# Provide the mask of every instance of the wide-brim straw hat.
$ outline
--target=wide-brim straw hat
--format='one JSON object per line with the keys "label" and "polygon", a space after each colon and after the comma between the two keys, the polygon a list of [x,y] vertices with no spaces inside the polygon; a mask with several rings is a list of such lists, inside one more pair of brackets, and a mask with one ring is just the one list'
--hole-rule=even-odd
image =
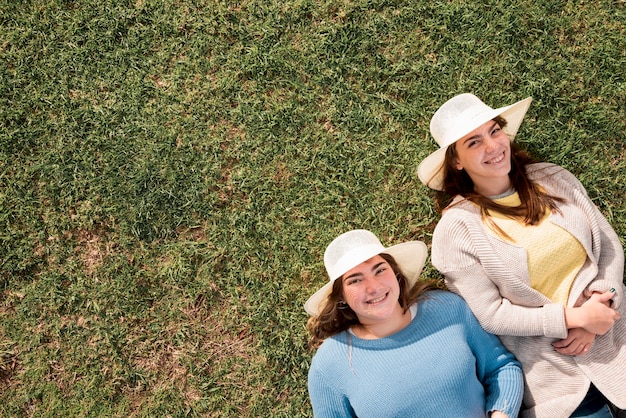
{"label": "wide-brim straw hat", "polygon": [[410,286],[416,283],[425,263],[428,253],[426,245],[420,241],[410,241],[388,247],[384,247],[379,240],[372,232],[365,230],[351,230],[335,238],[328,246],[324,254],[324,262],[329,278],[329,282],[311,296],[304,305],[305,312],[313,316],[318,316],[332,291],[333,283],[345,273],[362,263],[377,255],[383,253],[393,256],[401,272],[407,279]]}
{"label": "wide-brim straw hat", "polygon": [[430,188],[442,191],[444,178],[443,167],[445,155],[448,147],[488,121],[500,116],[506,120],[507,124],[503,129],[512,142],[517,133],[532,100],[532,96],[511,105],[494,109],[487,105],[474,95],[469,93],[465,93],[456,96],[447,101],[435,112],[430,123],[430,131],[440,148],[422,161],[417,170],[420,181]]}

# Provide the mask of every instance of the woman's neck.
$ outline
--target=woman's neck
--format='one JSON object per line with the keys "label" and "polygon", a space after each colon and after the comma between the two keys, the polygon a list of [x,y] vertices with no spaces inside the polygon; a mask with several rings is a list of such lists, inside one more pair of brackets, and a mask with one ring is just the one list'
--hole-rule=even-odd
{"label": "woman's neck", "polygon": [[408,326],[411,321],[411,314],[409,310],[404,311],[404,309],[399,306],[399,314],[383,322],[377,323],[379,322],[368,324],[362,324],[352,327],[352,330],[355,336],[362,339],[380,339],[396,333]]}
{"label": "woman's neck", "polygon": [[500,195],[510,190],[513,186],[508,176],[501,179],[494,179],[485,184],[478,185],[475,182],[474,187],[475,192],[487,197]]}
{"label": "woman's neck", "polygon": [[497,195],[487,196],[488,198],[492,200],[503,199],[503,198],[508,197],[516,193],[516,191],[515,187],[511,186],[508,190],[503,193]]}

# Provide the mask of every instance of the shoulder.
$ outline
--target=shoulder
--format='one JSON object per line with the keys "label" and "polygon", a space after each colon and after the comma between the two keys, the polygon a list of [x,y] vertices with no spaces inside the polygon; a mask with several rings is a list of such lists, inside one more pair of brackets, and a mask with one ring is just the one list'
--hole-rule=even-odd
{"label": "shoulder", "polygon": [[546,162],[542,162],[540,163],[536,163],[530,164],[526,166],[526,171],[530,176],[539,175],[542,173],[546,173],[553,174],[565,169],[555,164]]}
{"label": "shoulder", "polygon": [[454,203],[443,211],[442,215],[433,232],[433,240],[448,242],[454,237],[454,241],[458,240],[471,239],[471,235],[477,232],[478,229],[482,227],[482,217],[478,206],[460,197],[457,204]]}
{"label": "shoulder", "polygon": [[456,195],[444,210],[443,210],[441,219],[449,221],[461,220],[466,221],[472,221],[479,220],[481,216],[481,212],[479,206],[471,202],[461,195]]}
{"label": "shoulder", "polygon": [[338,366],[338,362],[341,357],[341,353],[345,353],[346,341],[344,333],[334,335],[326,339],[317,349],[311,361],[310,373],[324,373],[325,370],[333,369]]}
{"label": "shoulder", "polygon": [[447,329],[451,332],[455,332],[456,327],[461,326],[462,328],[470,325],[474,326],[473,315],[469,307],[463,298],[449,291],[436,290],[427,292],[425,299],[418,303],[418,309],[417,324],[423,332],[435,332]]}
{"label": "shoulder", "polygon": [[332,356],[341,346],[345,346],[347,342],[347,336],[346,338],[347,331],[342,331],[325,339],[321,345],[320,345],[315,353],[314,358],[322,358],[329,355]]}
{"label": "shoulder", "polygon": [[448,302],[453,303],[464,303],[464,300],[458,295],[447,290],[442,290],[436,289],[434,290],[430,290],[424,293],[425,297],[430,300],[439,300]]}
{"label": "shoulder", "polygon": [[588,200],[587,191],[583,184],[580,182],[576,176],[566,169],[558,165],[546,163],[531,164],[527,168],[528,177],[534,182],[543,187],[550,194],[562,197],[567,200],[571,200],[579,202]]}
{"label": "shoulder", "polygon": [[421,303],[424,307],[430,311],[440,311],[441,309],[445,309],[447,313],[452,312],[465,312],[468,307],[464,299],[458,295],[446,290],[432,290],[425,293],[424,297]]}
{"label": "shoulder", "polygon": [[580,183],[576,177],[568,170],[558,165],[550,163],[534,163],[536,164],[531,164],[526,167],[526,172],[531,180],[536,181],[540,184],[546,183],[547,184],[560,183],[564,182],[568,184],[579,185]]}

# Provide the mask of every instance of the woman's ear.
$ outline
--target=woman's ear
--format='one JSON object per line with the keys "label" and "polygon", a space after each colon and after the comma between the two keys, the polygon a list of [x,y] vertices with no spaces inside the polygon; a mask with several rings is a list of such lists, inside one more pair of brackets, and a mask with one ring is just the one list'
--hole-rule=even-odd
{"label": "woman's ear", "polygon": [[453,162],[455,168],[460,171],[463,170],[463,167],[458,158],[455,158]]}

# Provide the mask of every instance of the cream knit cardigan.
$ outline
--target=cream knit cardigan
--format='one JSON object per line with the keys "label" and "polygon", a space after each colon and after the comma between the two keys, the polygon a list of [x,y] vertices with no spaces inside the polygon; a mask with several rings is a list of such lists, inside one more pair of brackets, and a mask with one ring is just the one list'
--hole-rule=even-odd
{"label": "cream knit cardigan", "polygon": [[582,356],[568,356],[557,353],[550,344],[567,336],[563,307],[530,287],[526,251],[522,248],[498,238],[483,223],[478,206],[458,196],[445,211],[434,232],[432,246],[432,263],[445,277],[447,287],[465,299],[483,327],[489,332],[498,335],[504,344],[523,365],[525,380],[524,402],[520,416],[547,418],[569,417],[585,396],[591,381],[611,401],[621,409],[626,409],[626,305],[623,300],[626,289],[623,282],[624,254],[619,238],[601,213],[589,198],[582,184],[569,172],[563,168],[552,164],[542,163],[530,165],[527,170],[529,176],[550,194],[566,198],[566,203],[558,205],[561,213],[550,214],[550,221],[570,232],[584,246],[588,257],[573,283],[567,307],[577,306],[584,300],[583,293],[585,289],[602,292],[615,287],[614,306],[623,315],[605,335],[597,336],[589,353]]}

